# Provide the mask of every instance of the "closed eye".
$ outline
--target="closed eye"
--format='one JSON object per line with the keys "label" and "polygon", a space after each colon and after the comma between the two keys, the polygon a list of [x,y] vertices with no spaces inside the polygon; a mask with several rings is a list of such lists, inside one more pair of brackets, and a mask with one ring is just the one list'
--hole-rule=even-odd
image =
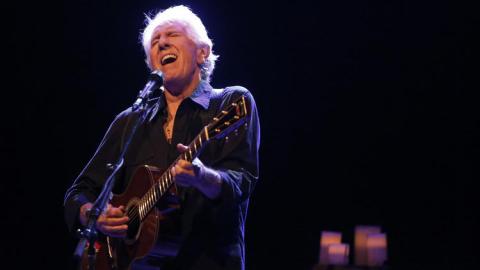
{"label": "closed eye", "polygon": [[[156,37],[155,35],[153,39],[152,37],[151,43],[151,47],[155,46],[159,41],[161,37],[161,35],[156,35]],[[172,31],[171,32],[167,32],[166,35],[168,37],[178,37],[182,35],[180,32]]]}
{"label": "closed eye", "polygon": [[157,44],[160,38],[158,35],[154,37],[151,41],[151,47],[152,47]]}
{"label": "closed eye", "polygon": [[167,36],[171,37],[175,37],[180,36],[180,33],[178,32],[169,32],[168,31]]}

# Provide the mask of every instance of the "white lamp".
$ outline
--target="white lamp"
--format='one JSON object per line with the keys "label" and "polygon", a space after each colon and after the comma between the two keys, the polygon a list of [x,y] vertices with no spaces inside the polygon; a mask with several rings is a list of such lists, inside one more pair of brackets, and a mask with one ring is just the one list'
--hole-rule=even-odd
{"label": "white lamp", "polygon": [[325,265],[329,264],[328,255],[328,246],[332,244],[340,244],[342,235],[340,232],[324,231],[322,231],[321,234],[320,245],[319,264],[324,265]]}
{"label": "white lamp", "polygon": [[347,244],[330,244],[328,247],[328,261],[330,265],[348,265],[349,261],[349,245]]}
{"label": "white lamp", "polygon": [[376,267],[383,265],[387,259],[387,243],[386,234],[382,233],[377,233],[373,234],[368,234],[366,243],[367,251],[367,266],[371,266]]}
{"label": "white lamp", "polygon": [[360,225],[355,227],[355,237],[354,241],[355,249],[355,265],[360,266],[366,266],[367,264],[367,236],[370,234],[380,233],[381,231],[381,227],[379,226],[368,226]]}

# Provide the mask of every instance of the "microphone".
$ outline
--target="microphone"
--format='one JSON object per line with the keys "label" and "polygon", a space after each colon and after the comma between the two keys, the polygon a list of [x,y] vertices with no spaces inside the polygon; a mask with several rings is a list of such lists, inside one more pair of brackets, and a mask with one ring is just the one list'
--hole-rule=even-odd
{"label": "microphone", "polygon": [[146,85],[145,86],[139,93],[136,100],[132,106],[132,110],[135,111],[148,100],[154,91],[163,85],[163,75],[161,71],[159,70],[155,70],[150,74],[149,79]]}

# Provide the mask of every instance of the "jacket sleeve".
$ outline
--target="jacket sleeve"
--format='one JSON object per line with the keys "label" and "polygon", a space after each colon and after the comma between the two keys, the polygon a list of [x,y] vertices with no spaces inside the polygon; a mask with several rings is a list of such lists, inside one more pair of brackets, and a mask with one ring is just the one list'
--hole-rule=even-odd
{"label": "jacket sleeve", "polygon": [[242,87],[237,86],[232,89],[225,89],[227,95],[232,90],[223,107],[242,95],[244,95],[246,100],[248,113],[246,124],[238,129],[238,134],[231,134],[228,140],[224,141],[215,162],[211,166],[220,173],[222,180],[222,186],[219,200],[224,203],[237,205],[248,199],[255,186],[258,179],[259,171],[258,153],[260,144],[260,126],[257,108],[253,97],[249,91]]}
{"label": "jacket sleeve", "polygon": [[111,163],[115,163],[120,151],[121,138],[126,120],[127,110],[117,116],[111,124],[92,158],[76,179],[71,187],[66,191],[64,202],[64,209],[65,219],[70,232],[74,232],[80,227],[79,218],[78,220],[80,207],[87,202],[94,202],[101,191],[104,183],[109,172],[105,164]]}

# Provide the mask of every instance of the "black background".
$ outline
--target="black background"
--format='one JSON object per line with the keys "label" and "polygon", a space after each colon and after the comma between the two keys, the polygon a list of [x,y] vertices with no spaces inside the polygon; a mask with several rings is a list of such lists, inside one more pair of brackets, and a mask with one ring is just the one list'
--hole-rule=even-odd
{"label": "black background", "polygon": [[[212,86],[242,85],[250,89],[257,101],[262,125],[261,163],[261,181],[252,197],[247,224],[247,269],[309,269],[317,261],[320,232],[324,230],[342,231],[345,243],[353,244],[353,226],[363,224],[380,225],[387,234],[389,245],[389,264],[394,269],[458,269],[478,266],[478,189],[475,185],[479,178],[478,49],[475,8],[458,2],[434,1],[297,1],[90,1],[20,3],[15,4],[15,19],[8,19],[4,56],[9,59],[2,103],[4,122],[1,141],[3,176],[2,198],[4,202],[2,254],[18,268],[69,268],[76,240],[68,234],[63,218],[63,195],[92,154],[114,116],[132,103],[138,90],[145,84],[148,73],[138,36],[144,25],[144,14],[181,3],[190,6],[204,22],[220,56],[212,81]],[[11,8],[5,8],[5,15],[11,15]]]}

